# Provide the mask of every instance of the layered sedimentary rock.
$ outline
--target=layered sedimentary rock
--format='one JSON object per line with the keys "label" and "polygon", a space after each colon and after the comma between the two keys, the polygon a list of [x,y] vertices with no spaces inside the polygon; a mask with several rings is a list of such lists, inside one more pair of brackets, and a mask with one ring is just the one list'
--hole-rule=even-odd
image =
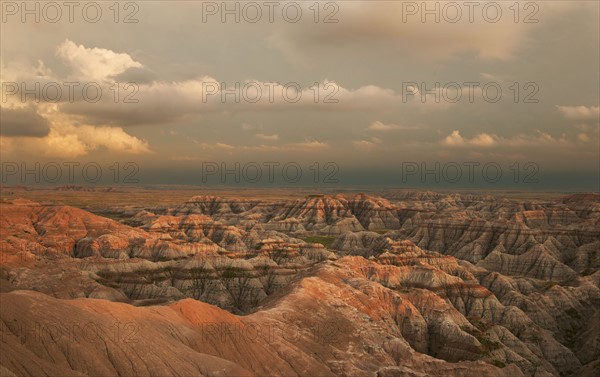
{"label": "layered sedimentary rock", "polygon": [[227,199],[209,196],[195,196],[185,203],[172,209],[158,208],[151,209],[156,213],[174,215],[178,216],[182,215],[199,214],[208,215],[215,219],[223,220],[230,224],[235,224],[245,220],[252,219],[264,224],[265,229],[297,233],[308,232],[324,234],[339,234],[349,231],[358,231],[366,229],[378,229],[395,228],[400,225],[396,208],[385,199],[372,197],[362,194],[347,198],[341,195],[334,196],[314,195],[292,201],[276,201],[268,202],[255,200]]}
{"label": "layered sedimentary rock", "polygon": [[[343,272],[341,267],[326,264],[314,271],[314,276],[301,279],[255,314],[239,318],[211,305],[187,299],[164,307],[134,308],[128,305],[88,299],[63,301],[50,298],[38,293],[19,291],[2,295],[3,341],[2,366],[15,374],[105,375],[136,375],[148,373],[155,375],[306,375],[367,375],[375,373],[420,373],[444,375],[485,375],[511,376],[523,374],[515,364],[500,368],[484,361],[487,357],[482,344],[475,338],[460,329],[447,332],[438,314],[425,313],[425,319],[407,298],[362,277],[354,269],[354,260],[342,261],[348,272]],[[414,308],[410,314],[405,314],[402,329],[415,340],[418,325],[428,320],[436,324],[422,341],[435,343],[449,340],[448,336],[471,341],[455,352],[444,356],[456,362],[450,363],[415,350],[404,338],[397,322],[405,308]],[[457,313],[446,316],[448,323],[469,323]],[[48,328],[67,336],[47,337]],[[343,278],[358,279],[353,286],[343,282]],[[38,325],[38,331],[24,331],[34,324]],[[446,307],[442,300],[438,299],[440,307]],[[75,341],[79,347],[67,347]],[[29,310],[34,304],[39,310]],[[382,292],[374,295],[373,289]]]}
{"label": "layered sedimentary rock", "polygon": [[[120,222],[64,205],[47,205],[21,200],[0,204],[0,265],[2,336],[1,372],[7,375],[346,375],[410,376],[414,375],[597,376],[600,354],[600,256],[600,208],[597,195],[574,195],[553,200],[524,201],[490,196],[404,192],[375,197],[365,195],[341,196],[314,195],[296,200],[252,200],[197,196],[175,207],[110,208]],[[80,322],[84,317],[99,327],[78,334],[89,340],[91,330],[100,330],[101,342],[75,342],[46,336],[55,327]],[[124,333],[136,343],[120,341]]]}

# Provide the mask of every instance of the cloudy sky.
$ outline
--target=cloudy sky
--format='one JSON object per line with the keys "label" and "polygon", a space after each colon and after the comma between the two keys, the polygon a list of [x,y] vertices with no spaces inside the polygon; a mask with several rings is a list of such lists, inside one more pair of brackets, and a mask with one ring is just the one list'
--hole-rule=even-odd
{"label": "cloudy sky", "polygon": [[[425,13],[418,1],[273,2],[272,9],[262,3],[228,2],[229,15],[219,2],[180,1],[121,2],[117,9],[112,2],[78,3],[69,19],[69,9],[40,6],[38,15],[24,13],[20,2],[2,2],[0,79],[2,83],[0,151],[3,163],[27,163],[96,162],[108,172],[110,164],[133,162],[139,166],[137,177],[142,184],[165,183],[202,184],[202,165],[208,163],[233,167],[235,163],[294,162],[303,169],[304,178],[314,176],[314,162],[318,162],[319,183],[332,171],[340,185],[430,186],[455,184],[442,176],[439,184],[433,175],[422,177],[420,171],[406,179],[407,166],[436,169],[449,178],[458,164],[467,175],[466,163],[477,162],[474,182],[460,181],[462,187],[505,185],[526,189],[565,188],[597,191],[600,154],[599,3],[594,1],[573,1],[503,2],[480,2],[473,8],[429,1],[429,9],[439,9],[438,15]],[[503,181],[493,184],[481,178],[480,167],[489,162],[502,169]],[[530,173],[536,180],[524,182]]]}

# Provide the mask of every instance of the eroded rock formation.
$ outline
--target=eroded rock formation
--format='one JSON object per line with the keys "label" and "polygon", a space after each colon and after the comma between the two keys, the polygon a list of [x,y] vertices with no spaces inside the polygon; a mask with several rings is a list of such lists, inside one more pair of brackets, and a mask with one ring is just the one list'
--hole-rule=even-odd
{"label": "eroded rock formation", "polygon": [[[575,195],[552,201],[524,201],[490,196],[406,192],[385,194],[386,199],[364,195],[311,196],[293,201],[248,200],[198,196],[174,208],[151,207],[123,216],[121,222],[63,205],[49,206],[23,200],[0,204],[2,356],[0,363],[3,375],[368,375],[391,376],[451,375],[544,376],[597,375],[600,356],[600,226],[598,195]],[[56,337],[58,329],[69,337]],[[96,341],[89,340],[93,329]]]}

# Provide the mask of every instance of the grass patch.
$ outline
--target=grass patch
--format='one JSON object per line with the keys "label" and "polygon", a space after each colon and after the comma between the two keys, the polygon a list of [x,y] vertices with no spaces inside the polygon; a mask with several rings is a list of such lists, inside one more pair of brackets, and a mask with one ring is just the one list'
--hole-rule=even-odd
{"label": "grass patch", "polygon": [[575,347],[577,339],[578,331],[578,329],[568,329],[564,332],[565,336],[565,340],[563,344],[567,347],[567,348],[572,349]]}
{"label": "grass patch", "polygon": [[545,290],[547,290],[553,287],[554,286],[559,284],[558,282],[554,281],[546,281],[542,283],[542,288]]}
{"label": "grass patch", "polygon": [[129,218],[130,216],[119,213],[104,212],[100,213],[97,213],[91,212],[99,216],[113,220],[118,222],[125,219]]}
{"label": "grass patch", "polygon": [[487,352],[492,351],[498,349],[501,347],[501,343],[493,341],[485,337],[479,336],[477,336],[478,341],[489,351]]}
{"label": "grass patch", "polygon": [[476,327],[479,331],[479,333],[471,334],[472,335],[483,333],[490,329],[493,325],[492,323],[482,318],[467,317],[467,318],[472,325]]}
{"label": "grass patch", "polygon": [[332,244],[336,237],[334,236],[311,236],[307,237],[301,239],[308,243],[318,243],[322,244],[325,248],[330,248],[328,247]]}

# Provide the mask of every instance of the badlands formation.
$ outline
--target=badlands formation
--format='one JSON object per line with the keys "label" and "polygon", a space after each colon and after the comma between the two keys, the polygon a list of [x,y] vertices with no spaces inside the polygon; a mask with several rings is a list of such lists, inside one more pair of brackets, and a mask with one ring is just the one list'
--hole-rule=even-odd
{"label": "badlands formation", "polygon": [[312,195],[295,200],[234,199],[200,195],[174,206],[119,207],[95,214],[80,208],[15,199],[0,203],[1,271],[0,376],[532,376],[599,376],[600,368],[600,195],[580,194],[545,200],[520,200],[502,197],[421,192],[393,192],[380,195]]}

